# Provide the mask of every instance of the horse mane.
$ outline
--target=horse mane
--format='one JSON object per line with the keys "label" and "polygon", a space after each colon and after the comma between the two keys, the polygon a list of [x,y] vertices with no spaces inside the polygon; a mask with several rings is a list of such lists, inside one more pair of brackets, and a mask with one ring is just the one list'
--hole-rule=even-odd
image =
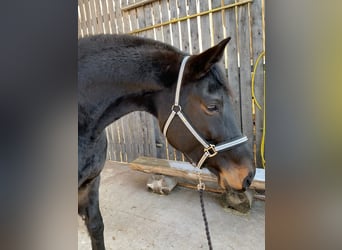
{"label": "horse mane", "polygon": [[[135,58],[144,56],[147,64],[148,60],[153,64],[157,64],[153,69],[160,68],[161,72],[155,72],[165,87],[169,87],[172,86],[176,79],[178,71],[178,66],[170,64],[170,60],[177,61],[177,58],[181,58],[187,54],[168,44],[162,42],[147,38],[123,34],[101,34],[99,35],[93,35],[84,37],[79,39],[79,44],[78,59],[81,60],[86,57],[112,50],[113,51],[126,51],[128,57]],[[234,96],[223,71],[217,64],[214,64],[209,72],[217,81],[220,84],[210,84],[210,88],[209,91],[215,91],[223,86],[229,95]],[[169,74],[164,74],[166,69],[167,72],[172,67],[173,69],[169,71],[175,72],[171,78]]]}
{"label": "horse mane", "polygon": [[140,50],[145,53],[152,51],[156,51],[174,53],[178,54],[185,55],[185,53],[174,47],[168,44],[157,41],[152,39],[135,36],[123,34],[102,34],[98,35],[86,36],[79,39],[78,46],[79,44],[78,58],[80,59],[87,55],[94,54],[102,51],[116,49],[125,49]]}

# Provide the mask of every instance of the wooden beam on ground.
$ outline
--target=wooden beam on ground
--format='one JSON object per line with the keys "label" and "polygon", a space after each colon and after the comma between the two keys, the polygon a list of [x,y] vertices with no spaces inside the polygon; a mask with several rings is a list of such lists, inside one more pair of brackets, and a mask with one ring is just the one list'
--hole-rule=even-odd
{"label": "wooden beam on ground", "polygon": [[[159,174],[176,177],[191,181],[198,182],[198,170],[189,163],[185,162],[176,161],[146,157],[140,157],[135,160],[129,164],[131,169],[141,171],[147,173]],[[252,189],[265,190],[265,170],[257,168],[256,174],[254,179],[250,187]],[[210,183],[210,187],[214,189],[218,192],[223,189],[220,188],[217,183],[217,177],[206,169],[202,169],[201,174],[202,180],[206,183]]]}
{"label": "wooden beam on ground", "polygon": [[[161,159],[146,157],[140,157],[129,164],[131,169],[153,174],[147,184],[148,188],[154,192],[162,194],[169,194],[176,184],[190,188],[194,188],[197,189],[199,170],[191,165],[190,163],[184,162]],[[242,193],[235,192],[234,190],[223,190],[218,184],[217,177],[206,169],[201,169],[201,178],[205,185],[205,189],[210,192],[221,193],[221,203],[224,208],[231,208],[242,213],[246,213],[252,208],[253,198],[256,193],[253,189],[261,190],[263,192],[265,189],[265,173],[263,169],[258,169],[254,180],[251,185],[251,188]],[[158,175],[166,176],[172,180],[171,182],[163,181],[163,177]]]}

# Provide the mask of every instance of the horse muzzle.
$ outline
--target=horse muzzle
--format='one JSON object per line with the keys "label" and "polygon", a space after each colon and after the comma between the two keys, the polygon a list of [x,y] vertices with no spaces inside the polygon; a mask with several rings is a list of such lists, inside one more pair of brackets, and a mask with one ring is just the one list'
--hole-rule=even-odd
{"label": "horse muzzle", "polygon": [[232,163],[232,161],[229,165],[229,168],[221,168],[218,172],[218,183],[223,189],[227,190],[232,188],[236,191],[241,192],[245,191],[251,184],[253,180],[255,174],[255,170],[252,166],[252,164],[240,164]]}

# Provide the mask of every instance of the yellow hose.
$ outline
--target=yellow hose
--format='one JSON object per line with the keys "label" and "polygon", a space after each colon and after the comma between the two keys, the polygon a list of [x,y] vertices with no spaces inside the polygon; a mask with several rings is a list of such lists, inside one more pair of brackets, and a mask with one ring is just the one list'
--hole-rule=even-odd
{"label": "yellow hose", "polygon": [[[264,100],[263,119],[263,129],[260,147],[260,151],[262,163],[263,168],[265,168],[266,164],[264,153],[265,136],[266,132],[266,119],[265,121],[266,115],[266,108],[265,95],[266,97],[265,88],[265,74],[264,77],[264,84],[263,89],[264,93],[263,102]],[[260,110],[262,110],[261,106],[257,100],[255,94],[254,89],[255,75],[257,67],[261,58],[265,55],[265,51],[263,51],[258,57],[254,66],[254,68],[252,74],[251,90],[252,92],[252,99],[255,104],[259,109]]]}

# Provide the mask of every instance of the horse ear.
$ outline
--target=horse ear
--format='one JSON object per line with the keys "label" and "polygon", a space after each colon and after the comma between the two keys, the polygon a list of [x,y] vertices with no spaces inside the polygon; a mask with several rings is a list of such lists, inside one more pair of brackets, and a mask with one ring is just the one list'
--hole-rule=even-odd
{"label": "horse ear", "polygon": [[194,55],[189,58],[188,65],[188,76],[193,79],[198,79],[204,76],[210,70],[211,66],[217,62],[222,58],[224,51],[225,48],[227,44],[231,39],[231,37],[229,37],[223,40],[215,46],[197,55]]}

